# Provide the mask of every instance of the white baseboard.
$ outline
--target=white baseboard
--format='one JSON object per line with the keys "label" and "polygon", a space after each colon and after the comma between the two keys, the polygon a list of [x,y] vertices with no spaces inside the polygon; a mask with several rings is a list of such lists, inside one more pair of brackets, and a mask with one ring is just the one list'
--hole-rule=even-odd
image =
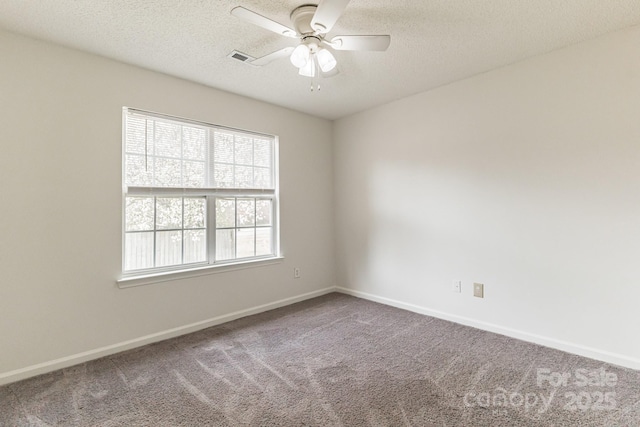
{"label": "white baseboard", "polygon": [[190,324],[92,350],[68,356],[0,374],[0,385],[6,384],[89,361],[113,354],[214,326],[244,317],[282,307],[337,291],[346,294],[414,312],[450,321],[560,350],[609,363],[633,369],[640,370],[640,360],[622,355],[541,336],[434,310],[408,303],[359,291],[341,287],[330,287],[284,299]]}
{"label": "white baseboard", "polygon": [[302,301],[337,291],[335,287],[330,287],[319,290],[234,312],[198,322],[148,335],[130,340],[45,362],[0,374],[0,385],[6,384],[82,363],[127,350],[186,334],[248,316],[293,304]]}
{"label": "white baseboard", "polygon": [[635,358],[606,351],[525,332],[505,327],[439,311],[400,301],[348,288],[337,287],[335,291],[376,302],[395,307],[449,321],[525,341],[556,349],[581,356],[640,371],[640,360]]}

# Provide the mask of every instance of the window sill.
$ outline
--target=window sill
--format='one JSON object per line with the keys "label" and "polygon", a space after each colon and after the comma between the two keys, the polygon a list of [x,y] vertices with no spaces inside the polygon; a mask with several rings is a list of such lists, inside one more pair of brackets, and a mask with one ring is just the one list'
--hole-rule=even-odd
{"label": "window sill", "polygon": [[176,280],[232,271],[245,269],[262,267],[280,263],[285,257],[279,256],[265,259],[244,261],[220,265],[213,265],[185,270],[178,270],[135,276],[124,277],[116,281],[117,286],[122,289]]}

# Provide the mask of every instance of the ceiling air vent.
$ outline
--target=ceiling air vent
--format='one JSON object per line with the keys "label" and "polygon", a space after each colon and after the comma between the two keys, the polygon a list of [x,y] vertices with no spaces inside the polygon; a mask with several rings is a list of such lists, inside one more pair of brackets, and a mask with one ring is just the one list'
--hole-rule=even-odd
{"label": "ceiling air vent", "polygon": [[255,59],[255,58],[241,52],[234,50],[228,55],[227,56],[229,57],[236,60],[243,62],[249,62],[249,63]]}

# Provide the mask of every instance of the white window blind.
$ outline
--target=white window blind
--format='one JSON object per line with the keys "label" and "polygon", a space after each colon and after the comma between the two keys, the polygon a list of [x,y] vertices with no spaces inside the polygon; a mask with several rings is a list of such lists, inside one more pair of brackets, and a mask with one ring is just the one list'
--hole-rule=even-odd
{"label": "white window blind", "polygon": [[277,202],[276,137],[125,108],[123,116],[123,186],[124,190],[123,265],[124,275],[190,268],[276,256],[278,251],[277,224]]}

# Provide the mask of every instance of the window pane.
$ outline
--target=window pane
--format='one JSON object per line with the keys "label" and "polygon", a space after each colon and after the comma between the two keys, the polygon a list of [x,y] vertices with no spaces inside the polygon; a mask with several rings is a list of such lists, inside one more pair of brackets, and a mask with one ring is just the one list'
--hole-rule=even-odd
{"label": "window pane", "polygon": [[182,198],[157,198],[156,203],[156,229],[178,229],[182,228]]}
{"label": "window pane", "polygon": [[207,258],[206,253],[206,237],[205,230],[184,230],[184,263],[204,262]]}
{"label": "window pane", "polygon": [[184,229],[193,228],[205,228],[206,204],[206,200],[203,196],[202,198],[184,198]]}
{"label": "window pane", "polygon": [[234,187],[234,167],[235,166],[217,163],[214,166],[214,186],[225,188],[230,188]]}
{"label": "window pane", "polygon": [[205,186],[205,162],[185,161],[183,163],[183,168],[184,186],[187,187],[200,188]]}
{"label": "window pane", "polygon": [[237,258],[251,257],[255,256],[255,228],[247,228],[245,229],[237,229]]}
{"label": "window pane", "polygon": [[[273,138],[239,130],[231,130],[184,120],[159,117],[141,112],[130,111],[125,113],[125,138],[123,150],[124,185],[130,187],[153,187],[147,192],[133,191],[125,196],[123,237],[125,241],[124,270],[135,270],[203,263],[270,255],[278,237],[273,235],[275,231],[275,185],[277,178],[274,162],[276,157],[275,142]],[[228,191],[235,188],[256,189],[245,193]],[[190,191],[196,188],[213,190],[205,193]],[[226,191],[215,192],[216,187]]]}
{"label": "window pane", "polygon": [[163,187],[181,187],[182,183],[181,174],[181,161],[176,159],[155,158],[155,185]]}
{"label": "window pane", "polygon": [[154,267],[153,266],[153,232],[145,232],[141,233],[125,233],[125,270],[134,270]]}
{"label": "window pane", "polygon": [[234,138],[232,134],[228,134],[217,131],[214,134],[214,156],[215,162],[233,163],[234,153]]}
{"label": "window pane", "polygon": [[257,166],[267,167],[271,167],[272,163],[272,144],[270,140],[265,140],[255,139],[254,142],[254,164]]}
{"label": "window pane", "polygon": [[248,188],[253,186],[253,168],[249,166],[235,166],[235,188]]}
{"label": "window pane", "polygon": [[243,199],[237,198],[237,226],[240,227],[255,226],[255,199]]}
{"label": "window pane", "polygon": [[201,161],[205,161],[206,157],[206,131],[203,129],[184,126],[183,129],[183,156],[185,159],[189,159]]}
{"label": "window pane", "polygon": [[154,226],[154,201],[153,197],[126,197],[125,216],[125,231],[134,231],[153,230]]}
{"label": "window pane", "polygon": [[261,226],[265,226],[272,225],[272,200],[256,200],[256,225]]}
{"label": "window pane", "polygon": [[146,119],[138,117],[129,117],[126,124],[125,149],[127,153],[132,153],[145,154],[146,136],[145,129],[146,123]]}
{"label": "window pane", "polygon": [[245,165],[253,165],[253,143],[252,138],[248,137],[243,137],[237,136],[235,140],[235,163]]}
{"label": "window pane", "polygon": [[235,199],[228,199],[216,198],[216,228],[226,228],[235,227]]}
{"label": "window pane", "polygon": [[258,188],[272,188],[273,186],[271,176],[271,170],[267,168],[256,167],[254,170],[254,186]]}
{"label": "window pane", "polygon": [[266,227],[262,228],[256,228],[256,256],[261,256],[268,255],[272,254],[272,241],[273,229],[270,227]]}
{"label": "window pane", "polygon": [[156,121],[155,128],[155,155],[160,156],[177,158],[181,158],[181,126],[175,124],[160,122]]}
{"label": "window pane", "polygon": [[182,231],[160,231],[156,233],[156,265],[157,267],[181,264],[182,258]]}
{"label": "window pane", "polygon": [[218,261],[231,259],[235,259],[235,229],[224,229],[222,230],[216,230],[216,260]]}
{"label": "window pane", "polygon": [[131,186],[149,186],[152,182],[153,157],[147,157],[146,160],[144,155],[137,155],[127,154],[125,157],[125,167],[126,171],[125,184]]}

